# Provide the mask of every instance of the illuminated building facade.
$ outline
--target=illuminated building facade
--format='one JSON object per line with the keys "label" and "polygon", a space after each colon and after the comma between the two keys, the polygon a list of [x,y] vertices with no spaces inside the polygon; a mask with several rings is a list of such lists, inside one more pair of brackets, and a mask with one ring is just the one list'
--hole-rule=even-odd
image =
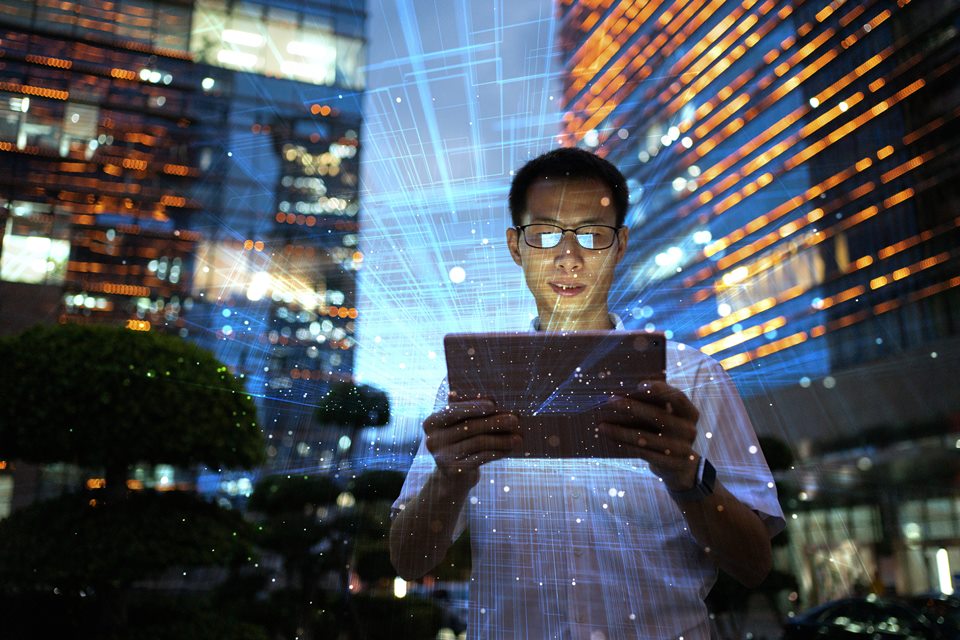
{"label": "illuminated building facade", "polygon": [[197,0],[0,1],[0,220],[4,242],[0,254],[0,330],[9,334],[37,322],[99,322],[174,333],[202,344],[247,380],[248,389],[260,399],[261,417],[271,441],[271,465],[308,464],[319,448],[306,443],[311,403],[329,378],[352,373],[356,273],[362,264],[357,235],[360,98],[364,86],[365,12],[362,0],[332,0],[322,3]]}
{"label": "illuminated building facade", "polygon": [[630,285],[620,301],[637,326],[660,326],[716,358],[742,385],[795,383],[802,377],[819,378],[834,370],[960,332],[956,246],[957,226],[951,142],[957,139],[955,15],[946,5],[934,9],[916,2],[714,1],[709,3],[588,1],[562,3],[566,77],[565,135],[568,142],[590,147],[622,167],[638,195],[631,217],[633,240],[626,275]]}
{"label": "illuminated building facade", "polygon": [[[960,182],[956,179],[960,107],[957,4],[902,0],[713,0],[703,3],[662,1],[560,0],[565,95],[563,142],[588,147],[622,167],[635,197],[627,218],[631,242],[620,279],[626,283],[615,301],[630,327],[662,330],[718,359],[744,391],[759,430],[792,442],[836,440],[882,424],[900,425],[938,417],[942,426],[935,448],[954,447],[946,417],[960,408],[960,397],[944,383],[942,357],[956,357],[960,322]],[[812,593],[828,563],[841,563],[854,541],[885,544],[876,554],[858,556],[862,567],[897,566],[900,590],[913,591],[939,586],[930,559],[942,544],[954,568],[960,561],[955,530],[946,535],[942,522],[959,512],[957,457],[938,458],[939,481],[902,469],[903,449],[868,442],[858,453],[833,453],[808,467],[809,491],[788,508],[804,511],[794,548],[820,544],[820,568],[807,564],[801,578],[807,596],[826,600],[837,592]],[[895,479],[901,485],[879,511],[873,507]],[[910,446],[915,464],[926,455],[917,440]],[[849,523],[846,552],[836,541]],[[846,577],[836,579],[837,590],[849,585]]]}

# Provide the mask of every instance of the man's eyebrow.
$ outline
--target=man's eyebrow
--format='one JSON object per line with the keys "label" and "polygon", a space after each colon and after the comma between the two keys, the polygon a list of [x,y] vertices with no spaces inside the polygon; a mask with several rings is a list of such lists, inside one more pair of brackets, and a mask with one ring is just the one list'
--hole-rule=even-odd
{"label": "man's eyebrow", "polygon": [[[553,224],[557,226],[563,226],[559,220],[547,217],[537,217],[531,219],[531,223],[540,223]],[[597,218],[590,218],[579,222],[576,226],[580,226],[596,224],[605,224],[604,220]]]}

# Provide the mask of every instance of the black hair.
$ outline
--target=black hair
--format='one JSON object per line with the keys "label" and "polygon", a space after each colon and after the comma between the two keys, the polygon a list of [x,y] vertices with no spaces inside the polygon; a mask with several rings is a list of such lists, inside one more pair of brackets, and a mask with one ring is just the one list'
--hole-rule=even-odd
{"label": "black hair", "polygon": [[575,147],[562,147],[543,154],[527,162],[515,175],[512,181],[508,201],[514,226],[521,225],[522,214],[526,211],[528,190],[535,181],[542,178],[567,180],[588,179],[597,179],[609,188],[615,209],[617,227],[622,226],[626,216],[629,194],[626,180],[622,173],[610,162],[586,150]]}

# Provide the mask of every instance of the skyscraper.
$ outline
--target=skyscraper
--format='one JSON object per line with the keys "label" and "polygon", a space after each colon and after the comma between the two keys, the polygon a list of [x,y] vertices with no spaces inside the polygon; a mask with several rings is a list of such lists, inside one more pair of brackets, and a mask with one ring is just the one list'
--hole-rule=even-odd
{"label": "skyscraper", "polygon": [[247,389],[259,398],[273,465],[288,466],[291,454],[306,461],[319,448],[289,434],[309,422],[311,395],[321,392],[327,379],[351,374],[357,269],[362,265],[356,218],[365,16],[363,0],[339,0],[323,3],[132,0],[82,2],[39,0],[33,3],[0,0],[0,221],[4,239],[0,255],[0,332],[14,332],[37,322],[87,322],[119,324],[131,329],[172,332],[206,346],[247,382]]}
{"label": "skyscraper", "polygon": [[661,2],[562,2],[567,142],[588,146],[622,166],[637,194],[629,223],[635,228],[621,304],[637,326],[664,327],[719,360],[742,385],[784,385],[960,333],[955,246],[957,235],[951,142],[957,137],[956,40],[951,10],[908,2],[747,2],[696,4]]}

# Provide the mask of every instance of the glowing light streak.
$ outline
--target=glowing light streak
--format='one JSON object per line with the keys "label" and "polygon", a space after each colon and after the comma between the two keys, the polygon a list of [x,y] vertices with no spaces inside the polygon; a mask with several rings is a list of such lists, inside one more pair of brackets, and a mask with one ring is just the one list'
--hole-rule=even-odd
{"label": "glowing light streak", "polygon": [[787,320],[784,316],[783,315],[761,324],[746,328],[739,332],[700,347],[701,352],[711,355],[756,338],[772,330],[779,329],[787,324]]}
{"label": "glowing light streak", "polygon": [[[696,332],[697,337],[703,338],[795,298],[809,291],[809,287],[793,287],[773,297],[767,298],[747,307],[734,311],[729,315],[711,322],[698,328]],[[926,230],[914,236],[901,240],[878,251],[876,260],[885,260],[901,252],[960,227],[960,215],[953,220],[940,225],[933,229]],[[875,259],[868,254],[855,260],[845,269],[835,275],[832,279],[848,275],[858,270],[863,269],[875,263]],[[870,281],[870,288],[875,289],[888,284],[890,275],[875,278]],[[916,267],[928,268],[934,265],[933,258],[928,258],[917,263]],[[945,261],[942,253],[935,264]],[[776,262],[777,256],[771,256],[771,261]],[[708,294],[709,290],[701,290]],[[817,242],[823,241],[824,237]]]}

